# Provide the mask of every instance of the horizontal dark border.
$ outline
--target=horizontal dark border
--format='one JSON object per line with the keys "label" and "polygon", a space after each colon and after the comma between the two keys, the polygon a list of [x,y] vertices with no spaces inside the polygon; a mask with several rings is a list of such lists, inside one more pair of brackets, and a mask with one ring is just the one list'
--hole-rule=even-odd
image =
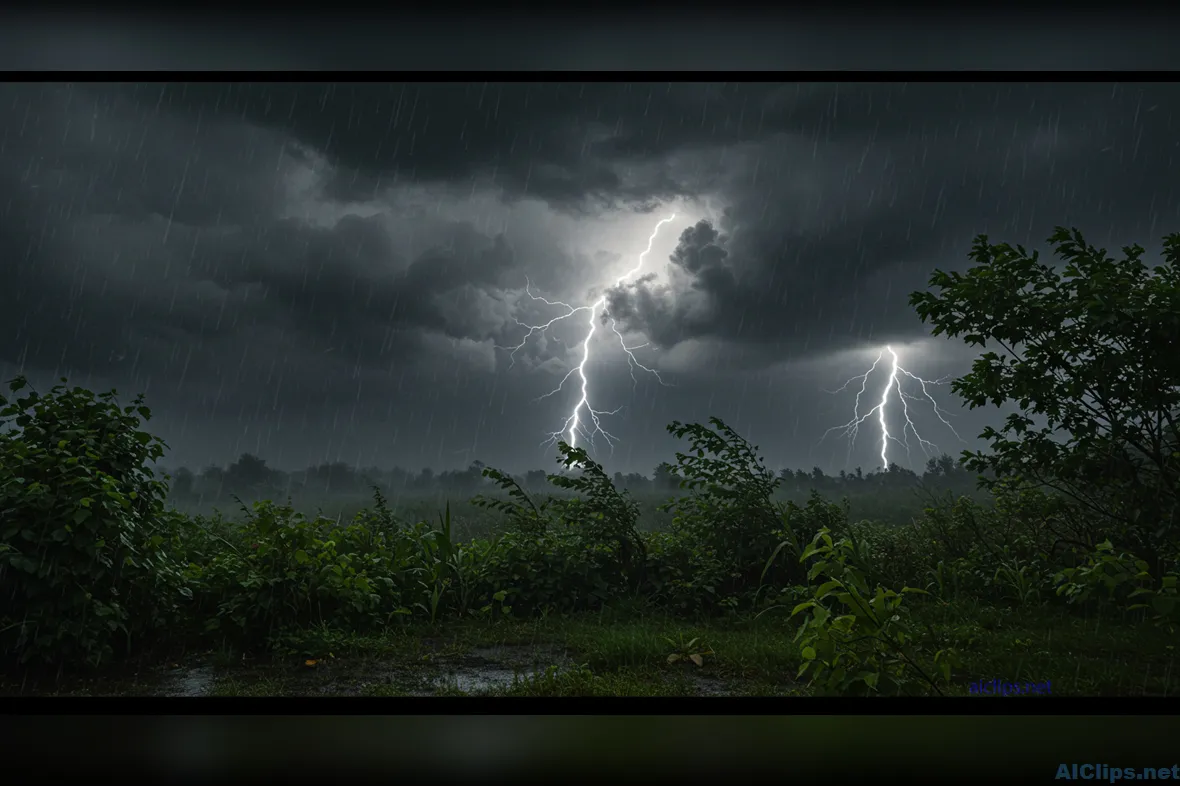
{"label": "horizontal dark border", "polygon": [[732,776],[751,771],[764,772],[779,782],[847,783],[846,775],[906,783],[917,780],[1006,782],[1018,775],[1032,775],[1041,783],[1053,779],[1062,764],[1104,764],[1111,768],[1170,767],[1180,762],[1180,718],[1037,716],[1011,713],[998,717],[952,716],[944,718],[840,716],[834,717],[678,717],[628,713],[614,716],[384,717],[299,716],[239,717],[1,717],[0,749],[10,750],[5,772],[72,772],[101,782],[108,773],[124,783],[131,774],[209,781],[229,773],[316,779],[320,785],[372,775],[386,779],[396,772],[484,781],[522,774],[558,774],[563,782],[599,772],[649,783],[653,776]]}
{"label": "horizontal dark border", "polygon": [[1180,46],[1175,46],[1177,10],[1165,3],[1124,2],[1116,6],[990,2],[986,4],[790,4],[736,0],[720,4],[667,3],[619,4],[559,3],[540,8],[534,3],[431,3],[427,9],[352,3],[272,9],[271,4],[171,3],[165,6],[122,3],[94,5],[48,1],[0,11],[0,69],[120,67],[135,72],[171,68],[215,68],[240,71],[302,69],[333,72],[377,69],[472,71],[523,69],[533,73],[607,67],[621,73],[657,74],[667,70],[742,73],[759,68],[873,69],[883,66],[933,72],[944,68],[993,70],[999,62],[1013,69],[1094,68],[1117,72],[1145,68],[1180,70]]}
{"label": "horizontal dark border", "polygon": [[305,27],[322,30],[331,24],[358,27],[376,18],[452,27],[466,19],[500,23],[527,21],[537,26],[555,26],[568,18],[581,17],[599,29],[614,28],[640,20],[656,20],[671,29],[682,29],[706,18],[720,24],[771,21],[784,25],[807,23],[851,28],[866,24],[931,26],[971,18],[984,23],[1022,19],[1066,30],[1093,23],[1123,22],[1172,16],[1177,9],[1163,0],[1125,0],[1121,3],[1080,3],[1068,8],[1052,0],[971,0],[939,5],[917,0],[897,0],[886,5],[870,0],[831,0],[825,3],[760,0],[729,0],[723,5],[667,0],[649,0],[643,3],[606,6],[598,0],[572,0],[540,9],[533,0],[435,0],[428,5],[383,6],[362,0],[293,4],[280,15],[266,0],[202,0],[149,6],[133,0],[109,0],[99,7],[84,0],[34,0],[6,3],[4,14],[15,19],[37,19],[68,15],[129,19],[201,21],[217,17],[224,19],[255,19],[273,32]]}
{"label": "horizontal dark border", "polygon": [[0,81],[21,82],[220,82],[235,83],[332,82],[336,83],[429,82],[473,83],[496,82],[615,82],[633,84],[653,82],[855,82],[962,82],[977,83],[1000,82],[1037,83],[1072,82],[1110,83],[1121,82],[1180,82],[1180,70],[1090,70],[1086,71],[956,70],[935,71],[899,70],[754,70],[747,71],[683,70],[629,72],[609,70],[565,71],[482,70],[478,72],[437,70],[425,71],[388,70],[226,70],[188,69],[150,70],[21,70],[0,68]]}

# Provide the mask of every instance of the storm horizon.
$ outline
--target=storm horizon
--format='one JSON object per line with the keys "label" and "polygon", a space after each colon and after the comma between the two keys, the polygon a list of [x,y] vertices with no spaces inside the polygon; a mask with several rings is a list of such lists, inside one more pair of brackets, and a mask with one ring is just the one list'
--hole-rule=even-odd
{"label": "storm horizon", "polygon": [[[875,417],[863,426],[854,445],[830,430],[850,421],[861,376],[889,346],[907,371],[928,381],[963,375],[980,350],[930,335],[907,301],[936,270],[964,270],[976,235],[1042,250],[1055,225],[1077,227],[1098,247],[1142,244],[1153,258],[1163,234],[1180,229],[1172,169],[1179,151],[1175,84],[1092,82],[712,82],[577,81],[372,83],[7,83],[0,90],[0,265],[0,376],[24,375],[41,390],[60,377],[95,390],[144,395],[154,415],[148,428],[169,443],[166,467],[226,464],[249,452],[286,471],[339,460],[357,466],[454,469],[476,460],[514,472],[556,468],[553,438],[573,438],[609,471],[647,474],[682,446],[664,427],[718,416],[757,446],[771,468],[876,469],[882,445]],[[961,440],[928,405],[909,403],[915,427],[938,451],[956,455],[999,418],[995,409],[966,410],[945,384],[929,389]],[[889,377],[887,353],[866,384],[861,415],[876,404]],[[911,450],[892,445],[889,460],[920,470],[928,453],[911,437]],[[906,433],[898,399],[886,414],[894,434]]]}

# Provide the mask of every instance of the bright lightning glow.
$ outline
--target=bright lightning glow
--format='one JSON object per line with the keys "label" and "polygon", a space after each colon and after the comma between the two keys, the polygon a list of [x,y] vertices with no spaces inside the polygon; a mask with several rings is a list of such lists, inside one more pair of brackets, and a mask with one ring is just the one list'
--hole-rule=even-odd
{"label": "bright lightning glow", "polygon": [[[618,413],[620,408],[609,411],[595,410],[590,403],[589,383],[586,368],[591,352],[591,342],[596,331],[599,313],[606,303],[606,293],[589,305],[575,306],[559,301],[551,301],[532,293],[530,284],[526,281],[526,294],[533,300],[551,306],[564,308],[565,312],[542,324],[530,325],[515,321],[527,331],[519,344],[512,347],[501,347],[509,352],[511,368],[516,351],[523,347],[532,335],[544,332],[555,324],[583,312],[587,314],[587,332],[582,343],[581,361],[566,374],[556,388],[542,396],[538,400],[548,398],[562,392],[567,381],[576,374],[580,382],[580,397],[561,428],[552,434],[544,444],[554,444],[565,435],[569,445],[576,446],[579,434],[587,438],[592,444],[596,435],[601,435],[613,449],[616,437],[604,429],[600,418]],[[614,319],[610,319],[610,326],[626,355],[633,382],[637,382],[636,369],[648,372],[662,385],[666,385],[657,371],[642,364],[634,355],[634,351],[643,348],[646,344],[628,347]],[[635,267],[617,279],[613,286],[617,287],[640,272],[662,226],[677,218],[674,214],[657,223],[649,237],[647,247],[639,256]],[[588,420],[583,422],[581,414],[584,409]]]}
{"label": "bright lightning glow", "polygon": [[[849,422],[829,429],[824,433],[821,443],[833,432],[837,431],[849,440],[848,461],[851,462],[851,453],[861,425],[876,413],[881,431],[881,445],[880,454],[883,470],[889,467],[888,449],[891,442],[899,444],[906,449],[907,457],[911,457],[911,445],[909,439],[911,433],[927,457],[939,451],[938,447],[921,436],[911,417],[909,403],[925,401],[930,403],[936,416],[961,442],[965,442],[949,422],[944,411],[930,393],[926,385],[945,385],[948,379],[928,380],[921,378],[902,367],[897,354],[890,346],[886,346],[864,374],[854,377],[832,393],[842,392],[858,380],[861,384],[855,399],[853,417]],[[865,413],[861,414],[861,397],[866,391],[869,377],[877,368],[887,352],[891,359],[889,376],[882,389],[879,402]],[[904,424],[899,438],[890,433],[888,425],[888,408],[891,396],[895,390],[901,406]],[[907,393],[902,387],[902,376],[917,383],[921,392],[920,396]]]}

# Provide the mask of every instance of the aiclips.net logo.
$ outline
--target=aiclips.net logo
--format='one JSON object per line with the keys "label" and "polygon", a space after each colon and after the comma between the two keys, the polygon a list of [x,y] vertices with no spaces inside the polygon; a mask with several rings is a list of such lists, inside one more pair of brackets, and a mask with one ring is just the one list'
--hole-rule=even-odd
{"label": "aiclips.net logo", "polygon": [[1157,767],[1111,767],[1107,764],[1097,763],[1069,764],[1061,763],[1058,768],[1055,779],[1060,780],[1099,780],[1114,783],[1124,780],[1180,780],[1180,764]]}
{"label": "aiclips.net logo", "polygon": [[997,679],[987,681],[977,681],[970,683],[969,690],[972,695],[1010,696],[1017,695],[1027,696],[1036,695],[1051,695],[1051,681],[1047,680],[1042,682],[1012,681],[1005,681]]}

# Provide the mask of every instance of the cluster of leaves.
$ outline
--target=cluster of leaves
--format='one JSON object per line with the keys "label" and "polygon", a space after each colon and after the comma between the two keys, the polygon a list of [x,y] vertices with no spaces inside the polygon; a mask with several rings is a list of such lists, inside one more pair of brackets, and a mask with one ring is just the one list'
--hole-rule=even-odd
{"label": "cluster of leaves", "polygon": [[[687,493],[671,500],[662,507],[674,515],[668,531],[651,539],[649,569],[653,595],[681,609],[707,607],[717,604],[735,609],[756,599],[768,555],[782,542],[795,540],[793,528],[804,509],[794,503],[779,504],[772,498],[780,481],[765,465],[755,447],[718,418],[710,418],[710,425],[673,422],[667,429],[673,436],[690,441],[687,451],[676,453],[676,463],[667,468]],[[770,578],[773,586],[793,585],[800,572],[789,567]]]}
{"label": "cluster of leaves", "polygon": [[0,613],[0,648],[22,661],[102,663],[129,647],[132,638],[160,629],[172,621],[189,594],[180,568],[167,548],[179,522],[163,510],[166,487],[146,465],[163,454],[163,443],[139,427],[151,414],[140,398],[120,408],[114,391],[97,396],[84,388],[59,385],[42,396],[20,377],[8,386],[12,397],[0,397],[0,597],[6,599]]}
{"label": "cluster of leaves", "polygon": [[841,694],[867,694],[906,695],[939,692],[940,682],[950,682],[952,667],[959,662],[954,649],[937,650],[928,664],[903,602],[906,595],[925,591],[904,586],[899,593],[871,581],[871,573],[864,561],[865,548],[850,536],[835,540],[826,528],[817,533],[800,558],[801,563],[808,564],[808,585],[814,587],[811,598],[796,605],[791,616],[806,615],[796,635],[803,659],[798,674],[823,691]]}
{"label": "cluster of leaves", "polygon": [[1172,629],[1180,622],[1180,572],[1174,561],[1172,570],[1157,579],[1151,574],[1149,563],[1127,552],[1117,552],[1110,541],[1104,541],[1095,548],[1079,566],[1062,569],[1056,576],[1057,593],[1073,603],[1085,603],[1095,599],[1112,600],[1121,604],[1129,611],[1141,610],[1152,617],[1156,624],[1165,625]]}
{"label": "cluster of leaves", "polygon": [[553,486],[576,493],[571,497],[535,499],[512,476],[490,466],[482,472],[507,495],[507,499],[479,496],[472,500],[478,505],[498,511],[508,519],[510,526],[490,554],[488,571],[519,613],[562,613],[597,608],[641,580],[646,546],[636,526],[639,510],[628,494],[617,490],[601,467],[581,449],[559,442],[560,464],[566,473],[546,476]]}
{"label": "cluster of leaves", "polygon": [[548,478],[551,484],[576,495],[559,501],[562,518],[567,525],[578,528],[585,539],[595,546],[605,546],[616,554],[619,570],[633,585],[642,580],[646,550],[642,537],[637,528],[638,507],[628,493],[618,491],[601,465],[591,459],[584,449],[572,447],[563,443],[560,447],[562,467],[567,470],[576,469],[578,474],[552,475]]}
{"label": "cluster of leaves", "polygon": [[907,584],[922,586],[943,600],[953,601],[969,597],[994,603],[1021,605],[1035,604],[1053,595],[1052,573],[1073,558],[1073,552],[1062,548],[1053,533],[1052,511],[1058,501],[1038,491],[1027,490],[995,498],[993,505],[984,505],[965,497],[928,507],[923,516],[905,527],[886,527],[863,521],[859,527],[867,563],[874,566],[883,582],[892,587]]}
{"label": "cluster of leaves", "polygon": [[910,299],[922,320],[932,322],[934,335],[962,336],[969,345],[999,347],[980,355],[969,374],[955,381],[952,388],[972,407],[1015,402],[1020,407],[999,430],[988,427],[981,436],[990,442],[989,452],[964,452],[967,468],[992,474],[993,482],[1051,489],[1072,503],[1091,527],[1090,547],[1108,535],[1156,562],[1180,543],[1180,313],[1180,233],[1164,238],[1163,263],[1150,270],[1142,260],[1144,249],[1135,245],[1124,247],[1122,260],[1086,243],[1080,232],[1059,227],[1048,240],[1063,263],[1059,268],[1041,263],[1037,253],[978,237],[970,255],[976,265],[965,273],[936,271],[929,283],[935,291],[915,292]]}

